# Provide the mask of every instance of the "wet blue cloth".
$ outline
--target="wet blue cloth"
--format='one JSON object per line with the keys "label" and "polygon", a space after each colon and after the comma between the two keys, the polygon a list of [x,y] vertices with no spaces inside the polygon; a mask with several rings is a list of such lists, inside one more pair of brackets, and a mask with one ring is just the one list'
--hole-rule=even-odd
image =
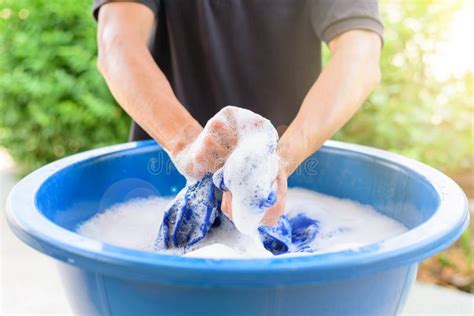
{"label": "wet blue cloth", "polygon": [[[261,210],[264,210],[272,206],[276,203],[277,196],[275,191],[271,190],[269,194],[262,196],[257,194],[251,197],[249,204],[254,206]],[[219,190],[224,191],[229,191],[225,184],[224,175],[224,168],[217,170],[213,175],[213,181],[215,185]],[[253,167],[248,167],[246,171],[250,174],[253,170]],[[243,175],[243,177],[250,177],[247,175]]]}
{"label": "wet blue cloth", "polygon": [[207,234],[214,223],[219,216],[220,210],[220,202],[217,197],[211,174],[204,176],[201,180],[191,185],[184,188],[180,192],[170,204],[164,214],[163,221],[158,234],[155,244],[155,249],[158,250],[172,248],[183,248],[191,246],[203,239]]}
{"label": "wet blue cloth", "polygon": [[311,252],[312,250],[310,246],[312,241],[315,239],[319,231],[319,221],[312,219],[301,213],[290,219],[287,215],[282,215],[275,226],[260,226],[258,229],[259,234],[265,248],[275,255],[283,254],[289,252]]}
{"label": "wet blue cloth", "polygon": [[[217,229],[223,215],[220,209],[220,199],[219,192],[214,185],[212,175],[208,174],[199,181],[181,190],[165,211],[163,219],[155,244],[155,250],[160,250],[172,248],[180,248],[184,249],[193,245],[202,240],[211,229]],[[311,251],[310,244],[316,237],[319,230],[319,222],[300,213],[291,219],[285,215],[281,216],[275,226],[259,226],[258,231],[265,248],[276,255],[291,252]],[[276,201],[276,197],[273,193],[266,203],[273,205]]]}

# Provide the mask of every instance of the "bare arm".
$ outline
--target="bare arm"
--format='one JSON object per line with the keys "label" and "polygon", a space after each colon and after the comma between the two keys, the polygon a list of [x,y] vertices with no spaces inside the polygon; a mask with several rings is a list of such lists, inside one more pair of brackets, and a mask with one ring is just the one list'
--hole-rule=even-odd
{"label": "bare arm", "polygon": [[301,162],[315,151],[353,116],[366,98],[379,82],[380,78],[379,62],[381,46],[381,41],[378,35],[372,32],[357,30],[353,30],[342,34],[330,42],[331,59],[309,91],[304,100],[297,115],[280,140],[280,155],[287,164],[287,175],[291,174]]}
{"label": "bare arm", "polygon": [[379,82],[380,78],[379,62],[381,46],[381,40],[377,34],[367,31],[355,30],[344,33],[332,40],[329,44],[331,59],[307,94],[296,117],[279,140],[279,149],[281,160],[280,170],[277,179],[277,204],[268,210],[262,220],[267,224],[273,225],[285,209],[288,176],[309,156],[315,151],[353,116],[366,98]]}
{"label": "bare arm", "polygon": [[147,47],[147,42],[154,20],[154,13],[144,5],[135,3],[108,3],[102,7],[99,13],[99,25],[97,37],[99,50],[98,66],[115,98],[128,114],[170,153],[174,154],[180,151],[201,132],[202,128],[198,122],[192,117],[176,98],[168,81],[153,59]]}
{"label": "bare arm", "polygon": [[118,2],[105,4],[99,12],[98,44],[99,48],[98,66],[116,100],[122,107],[149,135],[160,143],[168,152],[181,173],[189,177],[199,178],[207,172],[213,172],[222,166],[232,148],[223,145],[232,143],[232,135],[225,133],[222,123],[215,119],[204,131],[202,137],[197,137],[204,130],[201,126],[181,104],[174,94],[169,82],[154,60],[146,45],[154,20],[154,13],[144,5],[135,3]]}
{"label": "bare arm", "polygon": [[[206,172],[214,172],[226,158],[231,149],[222,145],[230,141],[222,138],[227,137],[218,121],[213,122],[208,128],[209,133],[204,138],[204,145],[191,156],[186,153],[203,129],[179,102],[174,94],[168,81],[153,59],[147,47],[147,40],[154,21],[153,13],[144,5],[132,3],[109,3],[101,8],[99,15],[99,28],[98,32],[99,54],[98,66],[115,98],[128,114],[168,151],[173,158],[185,156],[180,169],[196,177]],[[297,166],[345,123],[356,111],[379,80],[379,72],[378,63],[380,51],[380,39],[376,34],[362,31],[350,31],[336,38],[329,44],[332,55],[331,61],[311,88],[301,106],[299,113],[280,140],[280,154],[284,162],[278,180],[278,204],[267,212],[265,222],[274,223],[283,210],[286,191],[286,177],[295,170]],[[204,169],[199,166],[193,170],[197,162],[203,162]],[[215,160],[221,163],[206,163]]]}

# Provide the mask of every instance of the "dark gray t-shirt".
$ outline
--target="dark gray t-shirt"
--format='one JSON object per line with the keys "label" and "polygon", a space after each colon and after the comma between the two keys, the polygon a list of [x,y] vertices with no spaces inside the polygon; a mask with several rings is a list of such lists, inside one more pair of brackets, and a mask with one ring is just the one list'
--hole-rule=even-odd
{"label": "dark gray t-shirt", "polygon": [[[233,105],[249,109],[268,118],[280,130],[284,129],[294,118],[307,92],[321,71],[321,41],[329,42],[334,37],[348,30],[361,29],[373,31],[382,36],[383,28],[378,16],[377,0],[126,0],[144,4],[153,11],[157,19],[155,32],[150,40],[150,50],[155,60],[167,77],[178,99],[202,125],[225,105]],[[132,132],[132,139],[148,138],[145,132],[136,125]],[[95,0],[93,10],[96,19],[101,6],[112,0]]]}

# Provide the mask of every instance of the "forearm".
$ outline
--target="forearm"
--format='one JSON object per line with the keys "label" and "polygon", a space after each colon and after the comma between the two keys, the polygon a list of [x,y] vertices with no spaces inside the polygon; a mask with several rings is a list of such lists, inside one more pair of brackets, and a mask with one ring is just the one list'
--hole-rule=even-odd
{"label": "forearm", "polygon": [[176,98],[168,81],[153,59],[146,45],[146,40],[136,36],[136,29],[134,36],[127,34],[128,30],[114,28],[113,21],[108,23],[105,27],[99,28],[98,38],[99,48],[99,57],[98,66],[115,98],[128,114],[155,139],[171,153],[181,150],[189,140],[197,136],[202,129],[200,125],[187,111]]}
{"label": "forearm", "polygon": [[280,140],[280,155],[285,162],[289,175],[293,172],[301,162],[315,151],[356,113],[360,106],[379,81],[380,75],[379,67],[380,41],[377,34],[361,31],[353,31],[342,35],[340,39],[330,45],[332,54],[331,59],[307,94],[295,119],[290,125]]}

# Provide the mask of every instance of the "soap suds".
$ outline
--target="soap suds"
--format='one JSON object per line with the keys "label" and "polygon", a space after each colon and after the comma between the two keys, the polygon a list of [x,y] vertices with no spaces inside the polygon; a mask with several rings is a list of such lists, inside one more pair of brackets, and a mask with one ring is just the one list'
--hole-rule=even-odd
{"label": "soap suds", "polygon": [[[407,230],[401,223],[379,213],[371,207],[346,199],[340,199],[301,188],[290,188],[288,192],[286,214],[293,216],[302,212],[320,222],[320,231],[311,246],[315,253],[331,252],[349,249],[356,249],[362,246],[381,241],[401,234]],[[148,251],[152,250],[162,219],[164,210],[172,198],[155,198],[132,200],[126,203],[115,205],[104,212],[93,217],[78,227],[77,232],[84,236],[114,245]],[[241,233],[229,221],[223,220],[220,228],[211,231],[204,240],[195,245],[195,250],[184,254],[189,257],[222,258],[252,258],[273,257],[273,255],[264,249],[263,245],[255,239]],[[171,254],[180,254],[178,249],[165,251]],[[303,254],[303,253],[283,255],[290,256]]]}
{"label": "soap suds", "polygon": [[261,224],[262,217],[266,208],[261,205],[268,200],[271,193],[275,188],[271,186],[277,175],[278,171],[279,159],[277,152],[278,133],[269,120],[248,110],[232,106],[234,120],[237,125],[238,137],[237,146],[228,158],[223,168],[224,184],[232,193],[232,215],[235,226],[240,232],[256,238],[257,229]]}
{"label": "soap suds", "polygon": [[[224,187],[232,193],[232,213],[234,224],[240,232],[250,236],[257,237],[257,227],[261,225],[261,221],[265,211],[269,207],[275,202],[274,192],[276,188],[272,185],[278,174],[279,158],[277,154],[278,133],[269,120],[249,110],[233,106],[226,106],[207,122],[203,130],[194,142],[185,150],[174,158],[173,162],[177,167],[179,172],[186,177],[189,186],[201,179],[195,179],[187,173],[185,165],[192,162],[191,170],[214,170],[198,161],[193,162],[193,157],[198,156],[198,152],[202,151],[209,136],[214,136],[213,139],[219,142],[228,138],[234,140],[233,144],[220,144],[232,151],[225,161],[222,169],[216,171],[214,175],[218,182],[223,183],[219,187],[223,189]],[[213,135],[213,127],[217,121],[221,127],[220,131],[229,137],[219,137],[219,135]],[[217,157],[213,157],[205,163],[215,162]],[[217,179],[223,177],[223,181]]]}

